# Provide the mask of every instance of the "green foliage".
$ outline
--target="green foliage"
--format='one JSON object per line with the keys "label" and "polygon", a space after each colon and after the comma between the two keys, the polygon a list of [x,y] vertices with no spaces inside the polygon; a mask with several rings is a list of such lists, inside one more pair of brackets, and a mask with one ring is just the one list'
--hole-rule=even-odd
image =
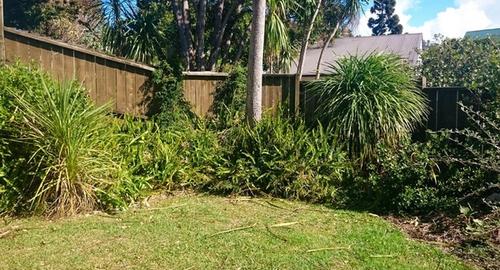
{"label": "green foliage", "polygon": [[106,116],[107,107],[95,107],[91,105],[81,88],[74,84],[60,86],[41,80],[43,92],[36,98],[45,102],[30,102],[33,98],[24,98],[32,93],[28,92],[21,94],[17,93],[17,89],[10,90],[15,98],[14,103],[22,116],[16,118],[13,123],[18,131],[16,135],[21,144],[31,148],[28,165],[30,170],[34,171],[37,176],[28,185],[25,195],[32,204],[32,209],[47,211],[51,214],[62,215],[72,214],[93,209],[97,204],[96,189],[102,188],[108,181],[112,181],[116,175],[117,166],[112,160],[111,154],[107,149],[107,142],[113,139],[113,135],[108,127]]}
{"label": "green foliage", "polygon": [[164,188],[170,190],[182,187],[189,187],[194,188],[206,179],[206,174],[210,172],[209,162],[217,156],[217,139],[216,134],[202,127],[196,128],[181,122],[166,129],[160,128],[156,123],[149,121],[141,121],[128,118],[119,121],[119,142],[116,150],[123,163],[128,169],[133,179],[141,179],[156,188]]}
{"label": "green foliage", "polygon": [[118,208],[123,209],[140,196],[148,184],[132,178],[116,153],[121,147],[117,143],[116,128],[113,127],[111,118],[107,116],[107,107],[95,107],[80,87],[74,83],[59,85],[34,67],[17,65],[0,67],[0,148],[0,214],[27,211],[44,212],[48,214],[66,215],[98,208],[110,209]]}
{"label": "green foliage", "polygon": [[500,85],[500,51],[498,48],[498,43],[490,39],[475,40],[467,39],[445,39],[440,42],[434,43],[424,50],[422,54],[422,75],[426,77],[428,85],[432,87],[465,87],[471,90],[481,98],[482,103],[496,101],[498,109],[498,92]]}
{"label": "green foliage", "polygon": [[427,111],[427,103],[424,95],[417,91],[412,69],[397,56],[381,54],[371,54],[363,57],[353,56],[342,59],[331,65],[332,74],[322,80],[312,82],[308,87],[318,101],[316,111],[317,117],[323,124],[332,126],[337,143],[345,146],[351,157],[360,159],[362,163],[376,156],[376,146],[380,141],[389,147],[396,146],[398,142],[406,137],[425,119]]}
{"label": "green foliage", "polygon": [[337,185],[341,180],[343,176],[348,174],[350,170],[349,164],[344,153],[340,152],[333,146],[327,131],[320,127],[315,130],[308,130],[302,122],[295,123],[279,117],[266,117],[254,127],[243,124],[223,134],[221,159],[214,165],[214,177],[207,183],[206,188],[215,192],[245,194],[253,195],[266,194],[288,198],[333,203],[337,198]]}
{"label": "green foliage", "polygon": [[238,65],[233,68],[226,80],[218,85],[214,97],[214,102],[210,110],[212,114],[212,123],[216,129],[221,130],[242,124],[245,119],[246,93],[247,72],[245,67]]}
{"label": "green foliage", "polygon": [[[137,7],[130,6],[133,5],[125,2],[119,3],[107,3],[104,1],[101,5],[111,5],[110,9],[115,13],[109,19],[109,15],[105,14],[103,19],[104,29],[102,39],[102,45],[103,49],[113,54],[149,64],[154,65],[158,64],[163,59],[168,59],[172,57],[175,50],[173,40],[177,39],[176,30],[173,23],[174,19],[167,5],[153,2],[148,4],[143,4]],[[107,9],[103,8],[105,13]]]}
{"label": "green foliage", "polygon": [[489,186],[494,175],[476,167],[464,166],[458,163],[449,163],[442,159],[443,152],[452,150],[456,146],[450,145],[448,136],[444,134],[430,134],[423,142],[412,142],[408,140],[401,141],[396,149],[388,148],[380,143],[377,148],[378,161],[369,163],[366,172],[359,172],[354,181],[347,179],[343,186],[348,193],[342,195],[347,199],[348,205],[379,212],[392,211],[413,214],[427,214],[433,211],[455,211],[461,203],[460,199],[478,190]]}
{"label": "green foliage", "polygon": [[25,169],[29,155],[27,147],[20,147],[19,143],[13,140],[16,137],[12,134],[17,130],[13,127],[12,123],[17,115],[14,103],[14,97],[9,89],[17,89],[19,94],[30,91],[30,95],[26,95],[24,99],[29,99],[33,103],[37,102],[37,96],[41,96],[43,75],[38,71],[26,66],[24,66],[17,63],[10,66],[1,66],[0,69],[0,168],[0,213],[5,212],[11,212],[27,207],[25,202],[19,200],[25,186],[26,178],[32,178],[33,174]]}
{"label": "green foliage", "polygon": [[182,88],[182,74],[181,67],[177,64],[170,64],[165,61],[163,61],[156,69],[151,79],[152,81],[152,89],[154,89],[154,96],[150,106],[148,114],[153,117],[155,121],[160,127],[165,128],[180,122],[191,123],[195,116],[190,109],[190,105],[185,100]]}
{"label": "green foliage", "polygon": [[383,35],[389,32],[389,34],[402,34],[403,30],[403,26],[399,23],[400,21],[399,16],[394,14],[396,4],[396,0],[375,0],[373,6],[370,10],[371,14],[375,14],[378,18],[370,18],[368,22],[368,26],[372,29],[372,34],[375,36]]}

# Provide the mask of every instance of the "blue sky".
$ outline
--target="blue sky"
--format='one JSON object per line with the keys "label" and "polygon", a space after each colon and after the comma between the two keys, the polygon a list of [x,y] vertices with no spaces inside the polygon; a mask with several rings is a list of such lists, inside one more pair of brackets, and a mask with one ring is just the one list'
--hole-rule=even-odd
{"label": "blue sky", "polygon": [[[425,39],[432,39],[435,34],[442,34],[448,37],[462,37],[467,31],[500,27],[500,0],[397,0],[396,12],[400,17],[405,32],[414,33],[423,33]],[[360,20],[357,32],[362,35],[369,35],[372,31],[366,26],[370,14],[368,8]]]}

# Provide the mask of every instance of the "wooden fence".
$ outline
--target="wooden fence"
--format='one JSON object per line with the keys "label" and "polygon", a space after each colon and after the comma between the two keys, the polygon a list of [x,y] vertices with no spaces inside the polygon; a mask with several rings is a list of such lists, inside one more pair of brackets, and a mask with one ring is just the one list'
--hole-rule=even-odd
{"label": "wooden fence", "polygon": [[56,41],[36,35],[8,28],[4,28],[6,61],[12,63],[19,60],[24,63],[31,63],[35,62],[44,70],[48,72],[59,81],[72,80],[79,80],[89,92],[90,97],[98,104],[102,104],[112,101],[114,111],[118,113],[128,113],[136,115],[146,114],[148,99],[151,95],[147,82],[154,69],[148,66],[129,61]]}
{"label": "wooden fence", "polygon": [[466,120],[466,116],[464,112],[460,110],[458,103],[463,100],[470,93],[467,89],[459,87],[451,87],[447,88],[424,88],[423,90],[429,99],[430,110],[427,124],[427,128],[432,130],[449,129],[461,129],[465,127]]}
{"label": "wooden fence", "polygon": [[[204,72],[188,72],[184,74],[183,83],[184,95],[186,99],[192,106],[193,110],[197,115],[204,116],[208,114],[213,103],[217,85],[227,79],[228,74],[224,73]],[[295,103],[294,89],[295,87],[294,83],[295,75],[291,74],[265,74],[263,77],[262,104],[263,110],[275,112],[279,104],[286,104],[291,111]]]}
{"label": "wooden fence", "polygon": [[[112,102],[114,111],[120,114],[130,114],[138,116],[143,116],[147,114],[154,90],[150,86],[149,79],[154,71],[153,67],[56,41],[30,33],[9,28],[5,28],[5,49],[7,63],[12,63],[18,60],[25,63],[35,62],[44,70],[48,72],[59,81],[72,80],[79,80],[89,92],[90,97],[98,104]],[[263,76],[263,94],[262,105],[264,111],[275,111],[279,104],[285,104],[290,111],[294,111],[299,105],[302,110],[307,121],[314,119],[316,101],[308,95],[305,85],[314,77],[304,77],[301,86],[300,93],[296,93],[294,81],[295,74],[268,74]],[[459,109],[457,103],[462,97],[463,88],[422,88],[430,99],[431,113],[426,127],[435,131],[442,128],[460,128],[464,126],[465,120],[463,113]],[[228,74],[224,73],[202,72],[188,72],[183,75],[183,89],[186,100],[191,104],[194,112],[201,117],[208,114],[213,103],[215,92],[218,84],[226,79]]]}
{"label": "wooden fence", "polygon": [[[149,80],[154,68],[146,65],[60,42],[56,41],[34,34],[5,27],[6,62],[11,63],[19,60],[24,63],[36,63],[44,70],[48,72],[59,81],[72,80],[80,81],[87,89],[91,98],[98,104],[103,104],[107,102],[112,102],[114,111],[121,114],[146,115],[153,95]],[[218,84],[226,79],[228,75],[224,73],[202,72],[190,72],[184,74],[183,88],[186,99],[191,103],[194,112],[201,116],[206,116],[213,102],[215,90]],[[276,110],[278,104],[284,102],[295,105],[295,97],[288,93],[294,93],[294,75],[278,74],[276,75],[264,75],[263,84],[263,110]]]}

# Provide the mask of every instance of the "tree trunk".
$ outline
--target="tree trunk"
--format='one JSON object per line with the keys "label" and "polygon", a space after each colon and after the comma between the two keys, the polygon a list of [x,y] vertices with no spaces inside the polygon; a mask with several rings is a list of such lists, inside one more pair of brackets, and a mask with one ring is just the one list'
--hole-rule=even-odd
{"label": "tree trunk", "polygon": [[231,8],[228,11],[224,17],[219,28],[214,28],[217,32],[213,41],[213,48],[210,57],[208,66],[209,70],[213,70],[217,61],[218,56],[219,56],[224,35],[230,18],[233,14],[233,12],[236,17],[240,12],[241,14],[241,10],[242,0],[237,0],[239,1],[235,1]]}
{"label": "tree trunk", "polygon": [[194,58],[193,52],[191,30],[190,22],[189,5],[189,1],[187,0],[183,0],[182,3],[182,14],[184,31],[187,44],[188,64],[188,70],[191,70],[191,65],[190,61]]}
{"label": "tree trunk", "polygon": [[4,29],[4,11],[3,0],[0,0],[0,64],[2,64],[4,63],[6,58],[5,51]]}
{"label": "tree trunk", "polygon": [[296,109],[298,109],[300,93],[300,82],[302,78],[304,62],[306,57],[307,49],[309,42],[309,40],[313,30],[315,21],[319,13],[322,2],[322,0],[318,0],[316,8],[312,18],[311,19],[307,32],[302,41],[301,49],[298,63],[296,75],[295,80],[295,105]]}
{"label": "tree trunk", "polygon": [[178,27],[179,37],[180,54],[182,55],[182,59],[186,69],[189,70],[189,54],[187,36],[185,29],[182,10],[179,7],[177,0],[172,0],[172,10],[176,19],[177,27]]}
{"label": "tree trunk", "polygon": [[316,80],[320,78],[320,70],[321,64],[325,50],[331,42],[337,33],[339,27],[339,23],[337,23],[333,31],[325,43],[324,43],[321,51],[319,57],[317,64],[316,71]]}
{"label": "tree trunk", "polygon": [[263,64],[264,42],[266,7],[266,0],[253,0],[253,14],[252,29],[250,41],[250,47],[248,65],[247,95],[246,114],[248,122],[252,125],[261,120],[262,112],[262,86]]}
{"label": "tree trunk", "polygon": [[205,69],[204,64],[204,57],[205,43],[204,36],[206,20],[206,8],[207,0],[199,0],[199,4],[197,12],[197,18],[196,41],[196,61],[197,69],[201,71]]}

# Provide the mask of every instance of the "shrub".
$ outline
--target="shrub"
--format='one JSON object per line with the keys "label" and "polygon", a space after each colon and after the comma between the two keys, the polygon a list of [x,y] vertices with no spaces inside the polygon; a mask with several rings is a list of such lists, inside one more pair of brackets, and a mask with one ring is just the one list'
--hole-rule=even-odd
{"label": "shrub", "polygon": [[214,166],[214,175],[206,185],[206,189],[215,192],[245,194],[252,195],[267,194],[286,198],[301,199],[317,202],[327,202],[332,203],[338,199],[336,195],[338,186],[342,177],[350,172],[350,166],[345,154],[333,147],[328,132],[321,127],[315,130],[308,130],[303,122],[295,123],[280,117],[271,117],[267,116],[253,128],[245,124],[223,133],[221,140],[223,147],[221,157]]}
{"label": "shrub", "polygon": [[160,127],[165,128],[182,122],[191,123],[196,117],[190,109],[189,103],[185,100],[182,88],[182,73],[179,65],[162,62],[156,69],[151,80],[152,82],[152,89],[154,89],[154,96],[149,109],[148,113]]}
{"label": "shrub", "polygon": [[143,121],[128,118],[118,121],[120,137],[115,149],[122,160],[122,164],[128,168],[132,178],[141,179],[155,188],[163,188],[169,190],[185,187],[194,188],[206,180],[206,176],[211,170],[209,164],[217,155],[218,144],[216,134],[200,126],[187,125],[184,121],[171,126],[167,129],[162,129],[155,123],[151,121]]}
{"label": "shrub", "polygon": [[491,39],[474,40],[466,38],[464,39],[446,39],[431,45],[422,53],[422,75],[426,77],[428,85],[434,87],[454,87],[458,86],[468,88],[482,98],[481,102],[488,102],[495,101],[500,84],[500,52],[498,49],[498,43]]}
{"label": "shrub", "polygon": [[344,145],[351,157],[360,159],[361,163],[375,156],[377,143],[382,142],[389,147],[395,146],[420,124],[425,119],[427,111],[427,104],[423,94],[417,91],[412,71],[409,65],[397,56],[382,54],[371,54],[363,57],[353,56],[341,59],[331,66],[332,74],[325,79],[314,82],[309,85],[311,91],[318,101],[316,112],[319,120],[326,125],[331,125],[337,143]]}
{"label": "shrub", "polygon": [[11,90],[16,90],[18,94],[29,93],[31,94],[23,96],[30,102],[35,103],[43,91],[41,82],[46,76],[34,68],[17,63],[12,65],[0,67],[0,213],[12,212],[26,207],[25,202],[17,200],[22,194],[23,185],[18,185],[26,182],[25,179],[33,177],[32,173],[26,169],[26,164],[29,151],[28,147],[21,147],[19,143],[12,140],[12,134],[15,130],[12,125],[12,122],[16,116],[16,110],[13,103],[14,97]]}
{"label": "shrub", "polygon": [[425,215],[435,211],[456,211],[460,203],[468,203],[460,199],[476,190],[488,187],[494,175],[476,167],[464,166],[456,162],[451,163],[443,160],[443,152],[456,150],[456,145],[451,145],[447,134],[429,134],[423,142],[412,142],[408,139],[401,141],[396,149],[388,148],[381,144],[377,144],[377,160],[367,164],[365,172],[358,172],[354,180],[345,179],[343,186],[346,193],[341,195],[348,199],[347,203],[351,206],[378,212],[393,212]]}
{"label": "shrub", "polygon": [[238,65],[234,67],[226,80],[218,85],[214,97],[214,102],[210,110],[212,114],[211,122],[215,129],[222,130],[241,124],[245,119],[246,91],[246,81],[247,79],[246,68]]}
{"label": "shrub", "polygon": [[31,95],[29,91],[21,95],[13,90],[14,103],[21,115],[13,123],[18,130],[17,135],[22,146],[30,148],[31,153],[28,165],[37,175],[28,185],[25,194],[32,204],[33,209],[46,211],[50,214],[64,215],[87,211],[95,208],[98,202],[97,191],[115,178],[118,167],[113,161],[111,153],[107,149],[107,142],[113,139],[112,129],[108,125],[109,121],[106,117],[107,107],[95,107],[91,104],[81,88],[75,84],[70,84],[59,86],[42,79],[43,91],[37,102],[30,102],[31,98],[25,97]]}

